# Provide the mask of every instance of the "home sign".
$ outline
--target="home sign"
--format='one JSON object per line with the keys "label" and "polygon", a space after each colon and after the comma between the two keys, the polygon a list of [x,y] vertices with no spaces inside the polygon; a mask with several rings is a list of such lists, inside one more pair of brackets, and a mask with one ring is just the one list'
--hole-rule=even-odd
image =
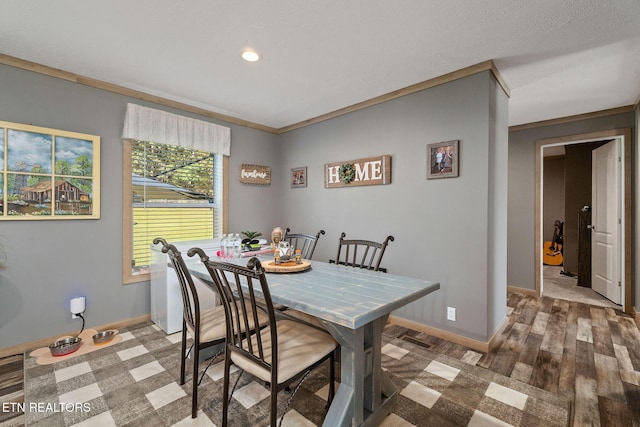
{"label": "home sign", "polygon": [[383,156],[372,157],[355,160],[337,162],[325,164],[325,170],[324,174],[325,184],[325,188],[333,188],[353,186],[378,185],[385,185],[391,183],[391,155],[381,155]]}

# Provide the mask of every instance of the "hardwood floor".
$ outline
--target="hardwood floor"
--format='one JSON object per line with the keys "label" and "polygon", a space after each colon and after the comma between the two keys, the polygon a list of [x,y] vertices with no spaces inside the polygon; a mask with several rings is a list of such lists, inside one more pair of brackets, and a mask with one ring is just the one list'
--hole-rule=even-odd
{"label": "hardwood floor", "polygon": [[501,344],[497,350],[489,354],[482,354],[440,339],[416,332],[413,337],[429,344],[432,351],[437,351],[462,360],[466,360],[477,365],[545,390],[568,397],[573,401],[573,426],[640,426],[640,337],[639,322],[618,310],[545,297],[539,298],[510,291],[508,298],[509,323],[500,338]]}
{"label": "hardwood floor", "polygon": [[23,426],[22,417],[15,417],[9,406],[13,404],[24,403],[23,382],[24,378],[23,367],[23,363],[24,359],[22,354],[0,358],[0,426]]}
{"label": "hardwood floor", "polygon": [[[557,394],[569,397],[573,402],[573,426],[622,426],[640,427],[640,323],[631,317],[613,309],[545,297],[539,298],[510,291],[508,295],[508,308],[509,322],[500,338],[501,346],[490,354],[479,353],[462,346],[415,331],[407,332],[411,339],[428,345],[431,350],[499,373]],[[22,356],[0,360],[0,402],[22,401]],[[19,420],[3,420],[0,412],[0,426],[21,426]]]}

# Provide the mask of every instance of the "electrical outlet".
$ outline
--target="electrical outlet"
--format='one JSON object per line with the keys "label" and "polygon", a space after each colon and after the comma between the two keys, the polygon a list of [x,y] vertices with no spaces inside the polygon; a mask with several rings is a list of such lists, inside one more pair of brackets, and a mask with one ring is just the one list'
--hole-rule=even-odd
{"label": "electrical outlet", "polygon": [[447,320],[452,321],[456,321],[456,308],[452,307],[447,307]]}
{"label": "electrical outlet", "polygon": [[70,300],[70,311],[72,315],[72,319],[75,319],[81,317],[80,315],[85,312],[86,306],[86,298],[84,296],[80,297],[74,298]]}

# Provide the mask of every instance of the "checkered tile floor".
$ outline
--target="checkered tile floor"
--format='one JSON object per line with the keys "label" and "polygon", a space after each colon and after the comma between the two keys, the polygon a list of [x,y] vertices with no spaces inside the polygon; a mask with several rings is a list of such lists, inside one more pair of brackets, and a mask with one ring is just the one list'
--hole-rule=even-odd
{"label": "checkered tile floor", "polygon": [[[25,377],[26,426],[119,426],[123,425],[214,426],[220,421],[222,376],[222,363],[211,365],[199,390],[199,416],[195,419],[190,418],[191,396],[190,378],[184,386],[178,385],[180,334],[166,335],[154,324],[147,323],[123,332],[121,343],[92,353],[46,366],[36,365],[32,358],[25,361]],[[405,341],[388,338],[382,349],[383,365],[400,392],[394,412],[381,425],[388,427],[419,425],[518,426],[544,424],[548,426],[566,425],[567,409],[542,391],[488,371],[437,355]],[[293,401],[292,408],[284,418],[283,426],[313,426],[322,424],[328,388],[325,371],[309,376]],[[234,393],[230,416],[233,425],[268,425],[268,389],[247,374],[243,376]],[[282,408],[288,397],[284,394],[278,397]]]}
{"label": "checkered tile floor", "polygon": [[[484,396],[522,411],[526,406],[528,395],[496,383],[490,382],[485,392]],[[400,394],[418,404],[430,409],[441,399],[442,393],[417,381],[412,381],[401,390]],[[448,383],[453,383],[461,370],[440,362],[433,360],[424,368],[425,372],[436,376]],[[475,410],[467,426],[509,426],[512,425],[479,410]],[[401,360],[409,351],[391,344],[387,344],[382,349],[382,353],[397,360]],[[392,416],[389,420],[393,426],[407,425],[414,425],[397,416]]]}

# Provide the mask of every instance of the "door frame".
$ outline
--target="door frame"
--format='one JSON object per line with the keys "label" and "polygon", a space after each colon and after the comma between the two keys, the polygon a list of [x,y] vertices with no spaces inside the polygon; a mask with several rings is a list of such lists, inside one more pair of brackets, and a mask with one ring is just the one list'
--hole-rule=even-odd
{"label": "door frame", "polygon": [[542,199],[543,195],[542,185],[543,175],[543,151],[545,147],[593,142],[605,139],[621,139],[622,149],[622,186],[620,195],[622,204],[622,242],[620,255],[622,259],[621,268],[622,290],[622,307],[625,313],[632,314],[632,300],[631,295],[632,277],[631,270],[632,220],[631,211],[632,207],[631,186],[632,182],[631,163],[631,128],[622,128],[598,132],[536,140],[536,165],[535,196],[536,200],[535,209],[535,277],[536,295],[541,297],[542,291],[543,273],[541,252],[543,245],[542,221],[543,207]]}

